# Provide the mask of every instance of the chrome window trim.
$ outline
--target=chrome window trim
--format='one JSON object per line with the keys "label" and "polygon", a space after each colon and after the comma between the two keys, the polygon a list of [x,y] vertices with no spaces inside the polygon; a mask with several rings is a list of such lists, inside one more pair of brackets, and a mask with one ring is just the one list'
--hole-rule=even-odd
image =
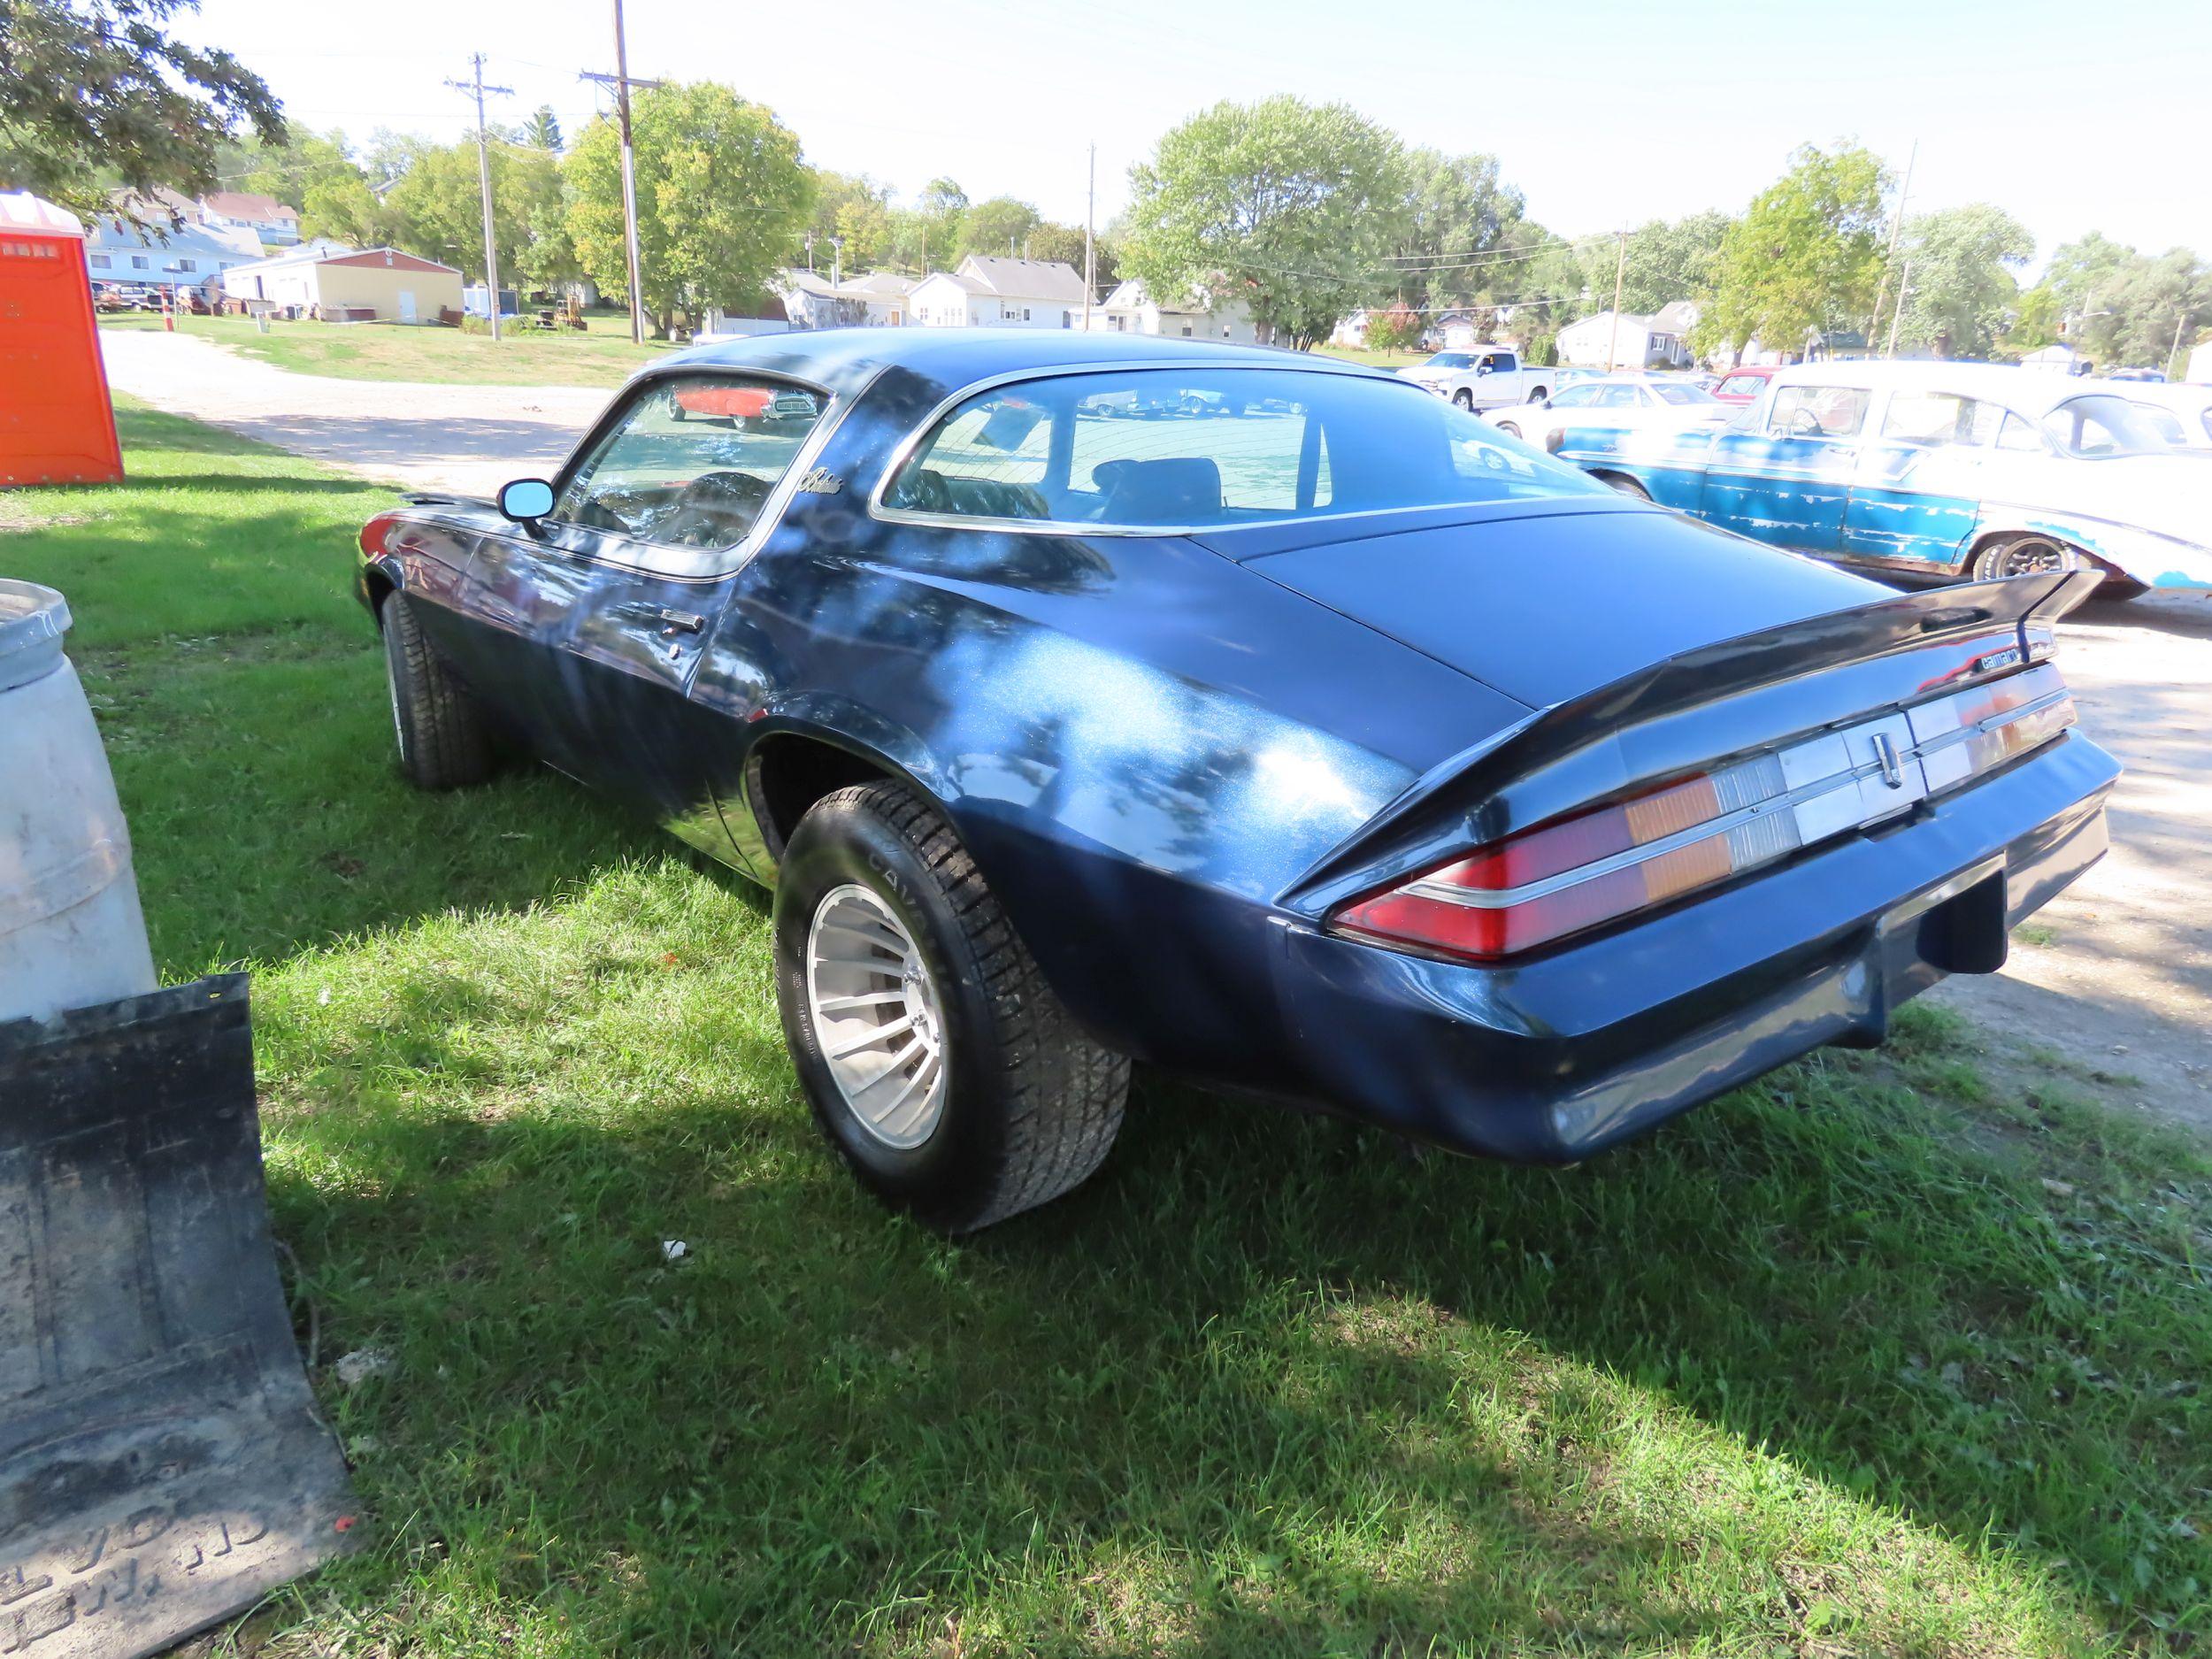
{"label": "chrome window trim", "polygon": [[[1405,885],[1405,893],[1469,909],[1502,909],[1538,900],[1655,859],[1770,816],[1850,788],[1882,772],[1879,762],[1870,762],[1829,775],[1646,843],[1555,875],[1510,888],[1475,889],[1424,879]],[[2070,700],[2070,690],[2063,686],[2052,693],[1970,726],[1964,725],[1897,752],[1896,759],[1918,764],[1923,758]],[[1908,805],[1974,781],[1970,773],[1939,790],[1932,790],[1904,803]],[[1842,736],[1892,718],[1887,716],[1845,728]],[[1778,756],[1793,745],[1767,752]],[[1875,819],[1864,819],[1854,827],[1863,828]],[[1832,840],[1844,830],[1822,839]]]}
{"label": "chrome window trim", "polygon": [[[780,382],[824,399],[821,413],[764,500],[751,530],[739,541],[715,548],[678,548],[557,519],[545,520],[555,534],[526,542],[534,550],[558,554],[572,560],[680,581],[707,582],[726,579],[749,564],[780,522],[797,488],[867,387],[842,396],[826,386],[777,371],[684,365],[653,369],[632,382],[578,442],[552,480],[557,499],[588,451],[621,418],[667,380],[697,375],[715,375],[732,380],[755,379]],[[562,544],[557,532],[572,527],[599,540],[603,551],[589,553]]]}
{"label": "chrome window trim", "polygon": [[[1157,370],[1309,374],[1402,387],[1423,396],[1435,395],[1419,382],[1351,365],[1340,369],[1313,365],[1225,364],[1148,358],[1136,361],[1017,371],[972,382],[944,399],[894,449],[868,497],[867,509],[870,518],[886,523],[1028,534],[1150,537],[1198,536],[1239,529],[1330,522],[1479,503],[1432,503],[1266,518],[1248,524],[1233,521],[1178,526],[1117,526],[1082,521],[1018,519],[888,507],[883,500],[890,485],[945,417],[963,403],[1005,386],[1093,373],[1124,373]],[[1564,494],[1555,499],[1573,500],[1578,497]]]}

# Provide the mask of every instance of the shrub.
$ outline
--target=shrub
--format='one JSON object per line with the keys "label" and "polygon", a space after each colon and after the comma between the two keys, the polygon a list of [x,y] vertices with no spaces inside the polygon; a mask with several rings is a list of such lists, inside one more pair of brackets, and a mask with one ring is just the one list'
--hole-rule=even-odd
{"label": "shrub", "polygon": [[1402,303],[1397,303],[1385,309],[1371,311],[1364,343],[1369,349],[1388,351],[1409,349],[1417,345],[1424,326],[1421,315]]}

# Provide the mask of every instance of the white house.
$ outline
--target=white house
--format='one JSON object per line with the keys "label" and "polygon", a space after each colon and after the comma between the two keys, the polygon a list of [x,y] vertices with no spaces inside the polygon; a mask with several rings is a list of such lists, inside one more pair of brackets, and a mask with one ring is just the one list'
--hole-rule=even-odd
{"label": "white house", "polygon": [[264,243],[273,247],[288,246],[301,242],[299,211],[262,194],[227,191],[211,193],[198,199],[201,221],[212,227],[251,231]]}
{"label": "white house", "polygon": [[197,289],[212,297],[225,272],[262,257],[262,247],[252,233],[189,221],[173,227],[159,224],[143,227],[119,218],[96,219],[86,238],[86,258],[90,279],[95,285],[111,282],[171,289]]}
{"label": "white house", "polygon": [[1132,279],[1121,282],[1093,312],[1090,326],[1093,331],[1256,343],[1258,336],[1247,308],[1240,300],[1210,301],[1202,296],[1193,296],[1179,307],[1164,306],[1154,300],[1142,280]]}
{"label": "white house", "polygon": [[918,279],[889,272],[878,272],[847,280],[841,289],[847,298],[858,301],[865,309],[864,322],[873,326],[903,326],[910,318],[910,296],[918,285]]}
{"label": "white house", "polygon": [[1067,263],[1028,260],[1007,257],[970,255],[951,273],[933,273],[916,284],[909,296],[913,322],[930,326],[983,326],[1041,328],[1079,327],[1087,292],[1081,277]]}
{"label": "white house", "polygon": [[1330,344],[1357,349],[1365,347],[1371,312],[1363,308],[1350,312],[1337,323],[1330,336]]}
{"label": "white house", "polygon": [[1562,365],[1601,368],[1610,366],[1630,369],[1675,369],[1689,367],[1694,360],[1686,337],[1698,319],[1698,308],[1691,302],[1678,300],[1652,315],[1620,314],[1617,330],[1615,313],[1609,310],[1561,327],[1556,337],[1557,359]]}

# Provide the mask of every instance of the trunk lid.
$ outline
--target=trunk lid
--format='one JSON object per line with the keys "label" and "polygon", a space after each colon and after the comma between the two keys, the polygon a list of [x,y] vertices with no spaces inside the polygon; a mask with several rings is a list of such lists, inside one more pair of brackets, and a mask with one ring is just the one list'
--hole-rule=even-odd
{"label": "trunk lid", "polygon": [[1449,522],[1348,521],[1307,523],[1302,543],[1241,529],[1207,536],[1207,545],[1257,572],[1535,708],[1551,706],[1699,647],[1892,598],[1892,589],[1809,558],[1790,555],[1625,499],[1510,503],[1466,511]]}

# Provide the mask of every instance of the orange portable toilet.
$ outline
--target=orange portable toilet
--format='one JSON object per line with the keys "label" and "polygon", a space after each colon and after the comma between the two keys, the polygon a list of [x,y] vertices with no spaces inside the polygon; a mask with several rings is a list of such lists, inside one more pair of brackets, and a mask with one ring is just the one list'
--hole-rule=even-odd
{"label": "orange portable toilet", "polygon": [[0,487],[120,481],[122,475],[119,449],[93,311],[82,229],[74,216],[27,193],[0,193]]}

